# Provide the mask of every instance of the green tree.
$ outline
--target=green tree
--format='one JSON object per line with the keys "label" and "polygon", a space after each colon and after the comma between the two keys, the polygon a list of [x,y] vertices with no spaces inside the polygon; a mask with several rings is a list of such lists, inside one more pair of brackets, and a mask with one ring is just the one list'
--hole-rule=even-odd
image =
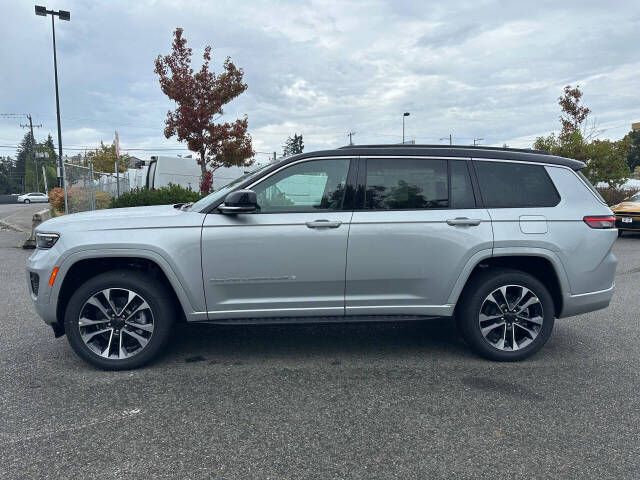
{"label": "green tree", "polygon": [[[115,152],[115,144],[107,145],[101,142],[100,147],[93,151],[87,153],[87,164],[89,159],[93,162],[93,167],[94,171],[99,172],[111,173],[115,172],[116,153]],[[122,172],[126,171],[130,163],[130,156],[127,154],[121,154],[119,158],[119,171]]]}
{"label": "green tree", "polygon": [[626,138],[616,141],[591,139],[595,134],[594,130],[587,131],[586,122],[591,110],[582,104],[582,92],[577,85],[574,89],[568,84],[564,89],[564,94],[557,99],[561,109],[560,117],[561,129],[558,134],[552,133],[546,137],[538,137],[533,145],[535,149],[545,150],[555,155],[584,161],[587,165],[584,171],[585,176],[594,184],[603,182],[613,187],[619,187],[629,175],[630,171],[627,162],[627,152],[632,141]]}
{"label": "green tree", "polygon": [[628,133],[625,137],[629,141],[628,147],[627,154],[626,158],[629,169],[633,172],[638,167],[640,167],[640,130],[636,130]]}
{"label": "green tree", "polygon": [[295,132],[293,137],[289,136],[286,141],[283,147],[283,156],[285,157],[302,153],[304,149],[304,145],[303,138],[302,134],[298,136]]}
{"label": "green tree", "polygon": [[623,184],[630,173],[626,158],[627,146],[624,140],[617,141],[603,140],[595,140],[586,146],[585,151],[588,160],[583,171],[585,175],[594,185],[601,182],[606,183],[609,187],[618,188]]}
{"label": "green tree", "polygon": [[15,163],[11,157],[0,157],[0,194],[6,194],[17,193],[19,189],[19,184],[16,180],[15,175]]}

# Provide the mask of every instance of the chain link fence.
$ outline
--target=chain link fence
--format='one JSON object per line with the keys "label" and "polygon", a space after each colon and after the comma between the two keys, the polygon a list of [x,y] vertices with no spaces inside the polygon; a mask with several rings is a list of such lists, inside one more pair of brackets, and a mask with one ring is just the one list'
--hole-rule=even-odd
{"label": "chain link fence", "polygon": [[112,198],[131,190],[129,172],[123,172],[119,174],[94,171],[90,164],[88,167],[71,163],[64,163],[64,182],[66,186],[68,213],[74,213],[107,208]]}

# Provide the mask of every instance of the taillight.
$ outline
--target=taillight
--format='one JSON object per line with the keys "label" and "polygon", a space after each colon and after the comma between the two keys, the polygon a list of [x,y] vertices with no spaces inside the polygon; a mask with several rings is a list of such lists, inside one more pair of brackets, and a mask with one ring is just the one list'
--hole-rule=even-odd
{"label": "taillight", "polygon": [[583,219],[586,224],[590,227],[596,229],[610,229],[615,227],[615,220],[616,222],[615,216],[585,216]]}

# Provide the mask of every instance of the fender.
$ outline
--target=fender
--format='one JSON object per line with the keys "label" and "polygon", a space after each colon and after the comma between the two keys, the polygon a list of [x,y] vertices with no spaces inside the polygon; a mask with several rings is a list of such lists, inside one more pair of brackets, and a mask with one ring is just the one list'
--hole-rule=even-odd
{"label": "fender", "polygon": [[456,282],[447,303],[454,305],[456,304],[462,291],[474,269],[485,259],[492,258],[515,256],[523,256],[540,257],[549,261],[554,269],[558,278],[565,299],[570,297],[570,288],[567,274],[563,264],[557,254],[550,249],[533,247],[502,247],[491,250],[482,250],[471,257],[463,269]]}
{"label": "fender", "polygon": [[[154,262],[164,273],[174,290],[188,321],[192,321],[207,320],[206,308],[204,311],[197,311],[193,304],[198,304],[198,299],[190,298],[189,292],[185,292],[181,277],[175,272],[168,261],[159,253],[153,250],[140,248],[109,248],[107,249],[95,249],[77,250],[68,256],[62,261],[57,279],[61,281],[56,281],[52,289],[50,294],[54,304],[53,307],[57,309],[57,303],[61,287],[71,267],[79,261],[90,259],[102,259],[110,257],[123,257],[140,258]],[[204,292],[201,292],[203,296],[201,302],[204,303]]]}

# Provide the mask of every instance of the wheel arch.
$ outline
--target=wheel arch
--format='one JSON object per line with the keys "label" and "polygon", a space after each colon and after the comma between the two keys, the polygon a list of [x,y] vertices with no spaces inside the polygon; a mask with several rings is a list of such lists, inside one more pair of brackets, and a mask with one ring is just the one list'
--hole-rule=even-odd
{"label": "wheel arch", "polygon": [[475,275],[489,268],[509,268],[519,270],[532,275],[545,285],[553,298],[556,316],[561,316],[564,305],[564,298],[569,289],[566,273],[562,264],[554,252],[542,249],[498,249],[494,249],[493,255],[478,259],[473,259],[458,280],[449,299],[449,303],[457,306],[459,300]]}
{"label": "wheel arch", "polygon": [[106,255],[102,253],[93,253],[75,254],[64,263],[58,276],[57,280],[61,280],[52,293],[52,298],[56,298],[56,317],[59,325],[64,326],[63,319],[68,302],[76,287],[95,275],[112,270],[130,269],[136,271],[141,271],[153,276],[165,285],[171,293],[179,316],[178,321],[186,321],[188,312],[193,312],[193,308],[182,286],[170,266],[150,252],[146,254],[132,251],[128,252],[121,251]]}

